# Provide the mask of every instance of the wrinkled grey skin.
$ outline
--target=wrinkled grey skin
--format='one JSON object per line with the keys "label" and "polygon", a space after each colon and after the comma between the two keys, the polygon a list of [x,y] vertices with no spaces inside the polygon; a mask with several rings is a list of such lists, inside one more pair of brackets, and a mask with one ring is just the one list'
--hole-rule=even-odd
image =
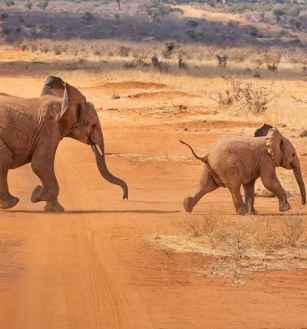
{"label": "wrinkled grey skin", "polygon": [[10,194],[7,179],[8,171],[31,162],[32,171],[41,179],[42,186],[38,186],[32,191],[31,202],[46,201],[45,211],[54,212],[65,211],[57,199],[59,192],[59,187],[54,170],[54,162],[56,150],[60,141],[65,137],[70,137],[92,146],[94,151],[98,168],[102,176],[111,183],[121,186],[123,190],[123,199],[128,198],[128,188],[125,182],[114,176],[108,171],[105,161],[103,136],[98,116],[93,104],[87,102],[85,97],[74,87],[57,77],[49,77],[46,81],[40,97],[28,99],[2,94],[0,96],[0,209],[8,209],[13,207],[19,202],[18,198]]}
{"label": "wrinkled grey skin", "polygon": [[[276,128],[270,128],[266,136],[258,137],[225,137],[218,140],[210,146],[206,154],[202,157],[197,156],[191,146],[184,142],[179,141],[188,146],[196,158],[204,162],[204,168],[201,179],[199,188],[194,195],[184,198],[184,207],[187,212],[192,212],[193,208],[204,195],[220,187],[226,187],[230,190],[236,212],[241,215],[250,214],[258,214],[254,207],[254,188],[256,179],[260,177],[265,188],[275,194],[279,201],[279,211],[286,211],[292,208],[288,202],[286,194],[279,181],[276,174],[275,168],[279,166],[288,169],[292,169],[300,189],[302,204],[306,204],[306,192],[304,182],[302,178],[299,161],[294,148],[290,141],[280,134]],[[243,186],[245,197],[244,202],[240,192],[241,186]]]}

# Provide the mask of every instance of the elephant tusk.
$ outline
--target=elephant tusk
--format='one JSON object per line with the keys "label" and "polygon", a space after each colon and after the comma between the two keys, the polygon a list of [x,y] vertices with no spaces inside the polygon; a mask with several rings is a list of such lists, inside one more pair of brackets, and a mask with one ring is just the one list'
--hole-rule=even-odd
{"label": "elephant tusk", "polygon": [[95,150],[94,145],[91,145],[92,151],[95,152]]}
{"label": "elephant tusk", "polygon": [[100,154],[102,157],[102,152],[99,145],[96,143],[95,146],[97,150]]}

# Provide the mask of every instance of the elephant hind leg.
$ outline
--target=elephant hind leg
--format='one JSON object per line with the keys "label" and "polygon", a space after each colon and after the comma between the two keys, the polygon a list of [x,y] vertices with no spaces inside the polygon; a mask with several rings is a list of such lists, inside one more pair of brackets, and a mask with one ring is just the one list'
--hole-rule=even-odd
{"label": "elephant hind leg", "polygon": [[192,196],[189,196],[185,198],[183,202],[184,208],[186,211],[190,213],[201,198],[206,194],[215,190],[221,186],[217,185],[212,176],[212,175],[208,172],[206,167],[204,167],[204,169],[200,182],[200,187],[196,193]]}
{"label": "elephant hind leg", "polygon": [[1,156],[0,161],[0,208],[3,209],[9,209],[13,207],[19,202],[19,198],[12,196],[9,191],[7,179],[8,171],[11,165],[12,161],[12,155],[10,151],[5,144],[1,138],[0,139],[0,152]]}
{"label": "elephant hind leg", "polygon": [[8,199],[6,200],[1,199],[0,202],[0,208],[3,209],[8,209],[12,208],[19,202],[19,198],[15,197],[11,195],[10,195]]}
{"label": "elephant hind leg", "polygon": [[234,206],[237,214],[241,215],[245,215],[249,213],[249,211],[248,207],[243,201],[242,194],[241,196],[240,190],[240,186],[234,189],[230,189],[230,191],[232,195]]}

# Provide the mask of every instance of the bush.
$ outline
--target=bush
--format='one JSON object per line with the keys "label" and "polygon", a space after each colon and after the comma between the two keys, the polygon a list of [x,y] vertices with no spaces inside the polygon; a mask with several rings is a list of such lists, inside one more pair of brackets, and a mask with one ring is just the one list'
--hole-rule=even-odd
{"label": "bush", "polygon": [[251,28],[250,33],[250,35],[257,38],[261,38],[262,36],[262,35],[256,27],[251,27],[250,30]]}
{"label": "bush", "polygon": [[91,25],[91,23],[94,19],[94,17],[92,13],[91,12],[87,12],[82,16],[83,22],[83,23],[87,25]]}
{"label": "bush", "polygon": [[32,7],[33,6],[31,2],[28,1],[25,5],[25,9],[26,8],[30,10]]}
{"label": "bush", "polygon": [[166,50],[168,53],[170,55],[174,49],[179,47],[178,43],[174,40],[166,40],[164,41],[164,45],[166,49]]}
{"label": "bush", "polygon": [[8,14],[6,13],[2,13],[0,17],[2,18],[0,19],[4,19],[8,18]]}
{"label": "bush", "polygon": [[5,0],[6,7],[7,6],[9,7],[15,5],[15,2],[12,0]]}
{"label": "bush", "polygon": [[143,4],[139,5],[137,11],[140,12],[145,12],[145,13],[153,18],[158,17],[156,16],[161,16],[170,14],[172,12],[178,12],[183,13],[183,11],[179,8],[172,8],[171,6],[167,6],[161,3],[145,3],[147,4]]}
{"label": "bush", "polygon": [[127,46],[119,46],[119,56],[124,57],[128,57],[130,52],[131,48]]}
{"label": "bush", "polygon": [[281,17],[282,16],[286,14],[285,10],[284,10],[281,8],[277,8],[273,10],[273,13],[276,18],[276,19],[278,23]]}
{"label": "bush", "polygon": [[197,41],[204,39],[204,36],[206,36],[202,33],[196,33],[193,31],[189,30],[188,32],[187,30],[187,34],[192,40]]}
{"label": "bush", "polygon": [[198,26],[198,22],[194,20],[189,20],[187,23],[187,25],[194,29],[195,28]]}
{"label": "bush", "polygon": [[41,8],[39,9],[45,10],[45,9],[48,5],[48,1],[46,0],[44,0],[42,1],[37,4],[37,7]]}
{"label": "bush", "polygon": [[223,76],[227,84],[227,88],[224,92],[218,91],[217,98],[209,97],[214,100],[219,104],[229,106],[236,105],[239,110],[235,110],[236,114],[240,114],[239,111],[245,108],[249,112],[256,114],[264,112],[267,108],[271,100],[269,96],[272,90],[273,82],[270,88],[264,87],[256,87],[252,80],[244,84],[242,80],[238,79],[235,77],[231,78],[227,78]]}

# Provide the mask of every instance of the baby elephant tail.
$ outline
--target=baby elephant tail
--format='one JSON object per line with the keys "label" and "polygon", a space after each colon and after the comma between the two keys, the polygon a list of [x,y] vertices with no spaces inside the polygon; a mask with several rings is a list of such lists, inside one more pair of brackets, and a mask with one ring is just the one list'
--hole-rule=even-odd
{"label": "baby elephant tail", "polygon": [[179,140],[182,144],[187,145],[190,149],[195,158],[202,161],[202,162],[206,162],[206,156],[204,157],[200,157],[196,154],[191,146],[185,142],[181,140]]}

